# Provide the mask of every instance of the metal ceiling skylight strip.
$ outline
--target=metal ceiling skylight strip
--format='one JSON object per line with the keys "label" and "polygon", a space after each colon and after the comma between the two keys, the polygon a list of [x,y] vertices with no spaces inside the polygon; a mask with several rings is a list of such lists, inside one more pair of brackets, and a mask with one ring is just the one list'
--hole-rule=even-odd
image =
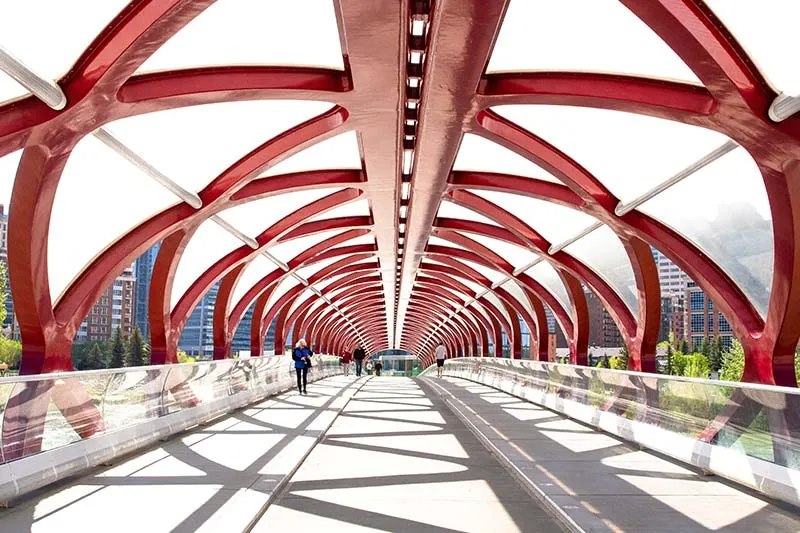
{"label": "metal ceiling skylight strip", "polygon": [[402,127],[403,131],[401,185],[401,205],[398,216],[397,259],[395,267],[395,307],[394,312],[396,324],[387,324],[390,346],[395,347],[400,342],[399,325],[404,319],[404,315],[400,316],[400,306],[401,274],[405,244],[405,234],[407,217],[410,203],[410,184],[414,163],[420,104],[427,52],[431,5],[429,0],[413,0],[410,6],[410,17],[407,36],[408,50],[406,65],[405,95],[406,100]]}

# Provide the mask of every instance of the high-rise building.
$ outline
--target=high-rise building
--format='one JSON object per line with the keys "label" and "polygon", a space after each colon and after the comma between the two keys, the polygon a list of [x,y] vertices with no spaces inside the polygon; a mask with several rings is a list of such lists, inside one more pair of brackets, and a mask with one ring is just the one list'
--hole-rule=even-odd
{"label": "high-rise building", "polygon": [[76,336],[76,342],[95,341],[107,341],[112,335],[115,329],[119,327],[124,338],[129,337],[133,331],[134,321],[134,301],[136,282],[133,264],[123,271],[101,295],[92,307],[80,327]]}
{"label": "high-rise building", "polygon": [[135,311],[135,322],[145,339],[150,339],[149,318],[148,310],[149,298],[150,282],[155,261],[161,244],[157,243],[145,252],[137,259],[135,264],[136,286]]}
{"label": "high-rise building", "polygon": [[0,328],[8,330],[12,336],[15,326],[15,320],[13,303],[8,272],[8,250],[7,245],[8,223],[8,216],[5,210],[5,206],[0,203],[0,261],[5,266],[6,274],[6,297],[5,302],[6,316],[3,324],[0,324]]}
{"label": "high-rise building", "polygon": [[685,328],[690,345],[693,350],[699,350],[704,340],[710,342],[719,337],[723,349],[729,349],[734,338],[732,329],[727,320],[721,312],[716,311],[713,301],[705,295],[704,291],[692,280],[687,284],[685,301],[687,302],[685,316],[686,323]]}
{"label": "high-rise building", "polygon": [[[246,311],[239,324],[232,340],[232,355],[242,352],[247,352],[251,351],[251,325],[255,302],[254,302]],[[291,336],[286,337],[291,339]]]}
{"label": "high-rise building", "polygon": [[193,357],[208,358],[213,356],[213,317],[217,294],[219,289],[219,283],[217,283],[203,296],[192,312],[185,325],[178,344],[178,349],[184,351],[189,356]]}
{"label": "high-rise building", "polygon": [[659,279],[662,297],[670,297],[679,294],[683,294],[686,289],[686,285],[690,279],[688,275],[681,270],[675,263],[655,248],[651,247],[651,251],[658,270]]}

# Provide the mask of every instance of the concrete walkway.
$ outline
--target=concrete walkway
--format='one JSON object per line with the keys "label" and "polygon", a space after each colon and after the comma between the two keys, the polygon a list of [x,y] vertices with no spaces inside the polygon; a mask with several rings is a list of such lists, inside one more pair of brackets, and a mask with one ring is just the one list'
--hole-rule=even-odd
{"label": "concrete walkway", "polygon": [[547,533],[562,530],[491,455],[436,395],[428,395],[412,379],[383,377],[371,379],[352,399],[328,432],[323,442],[316,446],[277,501],[271,505],[253,530],[260,533],[281,531],[350,532],[384,531],[417,533],[474,532],[504,533],[521,531]]}
{"label": "concrete walkway", "polygon": [[638,448],[553,412],[486,386],[457,378],[425,378],[426,385],[440,392],[489,442],[517,468],[558,508],[568,515],[585,531],[642,532],[710,532],[750,533],[755,531],[800,532],[800,514],[786,506],[772,502],[746,489],[726,482],[715,476],[706,476],[677,462]]}
{"label": "concrete walkway", "polygon": [[242,532],[265,506],[275,490],[291,473],[365,379],[358,380],[339,376],[309,384],[307,397],[294,391],[282,394],[228,415],[197,429],[174,437],[162,445],[128,458],[123,458],[119,463],[76,480],[61,484],[0,512],[0,533],[98,532],[131,533],[190,532]]}

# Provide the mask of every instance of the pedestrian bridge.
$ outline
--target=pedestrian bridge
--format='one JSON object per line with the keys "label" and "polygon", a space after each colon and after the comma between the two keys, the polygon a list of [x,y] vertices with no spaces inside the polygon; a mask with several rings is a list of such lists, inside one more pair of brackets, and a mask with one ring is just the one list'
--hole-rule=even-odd
{"label": "pedestrian bridge", "polygon": [[419,378],[341,375],[337,359],[322,355],[311,370],[308,396],[296,393],[287,357],[279,357],[14,378],[0,384],[4,399],[0,494],[9,506],[0,512],[0,532],[99,531],[421,531],[425,532],[676,531],[799,531],[796,434],[770,432],[784,409],[798,400],[795,391],[526,361],[464,358],[448,360],[443,379],[431,367]]}

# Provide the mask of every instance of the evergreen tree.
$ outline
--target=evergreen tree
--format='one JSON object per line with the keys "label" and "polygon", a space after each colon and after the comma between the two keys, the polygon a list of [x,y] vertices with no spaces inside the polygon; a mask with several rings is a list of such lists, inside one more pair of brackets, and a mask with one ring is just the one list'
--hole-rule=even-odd
{"label": "evergreen tree", "polygon": [[684,338],[681,342],[681,347],[679,351],[683,354],[687,354],[690,353],[690,349],[688,341]]}
{"label": "evergreen tree", "polygon": [[666,358],[666,369],[665,373],[668,375],[671,375],[673,370],[673,354],[674,356],[673,350],[672,343],[669,343],[667,347]]}
{"label": "evergreen tree", "polygon": [[99,343],[92,343],[91,348],[83,361],[83,370],[94,370],[107,368],[106,367],[105,355],[100,347]]}
{"label": "evergreen tree", "polygon": [[126,366],[131,367],[143,366],[147,364],[146,357],[146,348],[140,331],[138,327],[135,327],[127,346],[127,351],[125,357],[125,362]]}
{"label": "evergreen tree", "polygon": [[720,372],[720,379],[727,381],[740,381],[743,375],[744,367],[744,354],[743,349],[739,341],[735,339],[734,340],[730,351],[723,354],[722,359],[722,364]]}
{"label": "evergreen tree", "polygon": [[609,359],[607,355],[604,355],[598,362],[596,366],[598,368],[604,368],[608,369],[610,368],[610,364]]}
{"label": "evergreen tree", "polygon": [[707,357],[710,371],[714,372],[718,372],[722,365],[722,352],[721,343],[719,337],[709,344]]}
{"label": "evergreen tree", "polygon": [[115,330],[111,340],[110,353],[111,355],[109,364],[109,368],[123,368],[125,361],[125,349],[119,325]]}
{"label": "evergreen tree", "polygon": [[701,353],[705,356],[708,357],[710,352],[710,344],[708,341],[707,337],[704,337],[701,344],[700,348],[699,353]]}

